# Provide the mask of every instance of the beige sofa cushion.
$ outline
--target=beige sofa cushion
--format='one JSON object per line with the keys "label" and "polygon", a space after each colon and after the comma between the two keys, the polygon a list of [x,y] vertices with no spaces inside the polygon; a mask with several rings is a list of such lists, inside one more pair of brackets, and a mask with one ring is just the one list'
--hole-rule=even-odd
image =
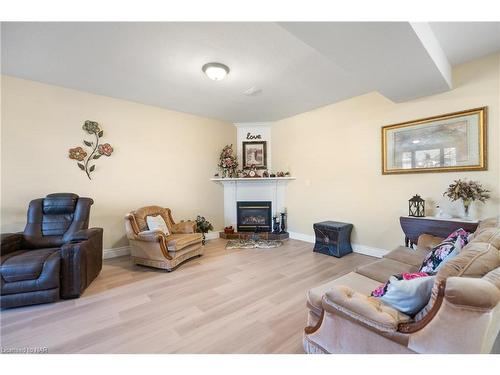
{"label": "beige sofa cushion", "polygon": [[499,223],[499,217],[492,217],[481,221],[474,234],[475,235],[483,230],[487,228],[493,228],[498,227]]}
{"label": "beige sofa cushion", "polygon": [[420,266],[421,265],[416,266],[410,265],[397,261],[390,259],[385,258],[363,266],[359,267],[356,272],[371,279],[378,281],[379,283],[383,283],[387,281],[393,275],[401,273],[413,272],[417,272]]}
{"label": "beige sofa cushion", "polygon": [[429,250],[422,248],[412,249],[402,246],[401,246],[385,255],[384,254],[384,258],[393,260],[409,265],[416,267],[420,267],[424,259],[429,252]]}
{"label": "beige sofa cushion", "polygon": [[167,247],[169,252],[173,252],[181,250],[188,246],[198,243],[202,242],[202,233],[194,233],[192,234],[173,234],[167,237]]}
{"label": "beige sofa cushion", "polygon": [[345,285],[350,287],[363,294],[370,295],[371,291],[378,287],[380,283],[376,281],[361,275],[354,272],[352,272],[336,279],[316,287],[309,290],[307,294],[307,304],[318,316],[321,312],[322,308],[322,299],[325,294],[335,286],[340,285]]}
{"label": "beige sofa cushion", "polygon": [[335,286],[325,294],[325,302],[328,306],[372,327],[385,332],[396,332],[400,323],[404,323],[410,321],[410,317],[391,307],[381,302],[378,298],[370,297],[365,294],[360,293],[347,286],[341,285]]}
{"label": "beige sofa cushion", "polygon": [[473,240],[469,244],[480,242],[478,243],[486,243],[490,244],[498,250],[500,247],[500,227],[487,227],[479,232],[480,233],[475,232]]}
{"label": "beige sofa cushion", "polygon": [[443,238],[424,233],[419,236],[417,245],[417,249],[430,251],[433,248],[437,246],[442,242],[443,242],[445,238]]}
{"label": "beige sofa cushion", "polygon": [[180,250],[176,251],[168,251],[169,254],[175,259],[179,257],[185,256],[185,255],[190,253],[191,252],[196,251],[199,249],[203,247],[200,241],[196,243],[185,247]]}
{"label": "beige sofa cushion", "polygon": [[196,231],[196,223],[193,221],[188,220],[190,221],[182,221],[173,225],[172,228],[172,233],[175,234],[188,234],[195,233]]}

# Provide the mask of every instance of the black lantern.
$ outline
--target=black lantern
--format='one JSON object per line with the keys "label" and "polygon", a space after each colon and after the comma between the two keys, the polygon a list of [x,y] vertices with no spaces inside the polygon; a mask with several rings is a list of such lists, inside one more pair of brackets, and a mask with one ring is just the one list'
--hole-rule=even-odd
{"label": "black lantern", "polygon": [[425,200],[423,200],[417,193],[416,195],[412,197],[409,201],[409,216],[416,217],[424,217],[425,215]]}

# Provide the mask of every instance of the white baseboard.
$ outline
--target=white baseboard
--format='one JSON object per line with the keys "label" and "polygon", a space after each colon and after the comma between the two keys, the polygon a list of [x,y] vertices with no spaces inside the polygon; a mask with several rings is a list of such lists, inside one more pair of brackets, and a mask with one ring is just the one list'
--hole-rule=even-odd
{"label": "white baseboard", "polygon": [[315,237],[313,236],[295,232],[289,232],[290,238],[293,239],[304,241],[304,242],[315,243]]}
{"label": "white baseboard", "polygon": [[[369,246],[358,244],[352,244],[352,247],[354,252],[362,254],[379,258],[388,253],[387,250]],[[302,233],[293,232],[289,232],[290,238],[310,243],[315,243],[315,237],[311,235],[307,235]]]}
{"label": "white baseboard", "polygon": [[130,255],[130,246],[122,246],[124,247],[111,248],[107,249],[103,249],[103,259],[108,259],[123,256]]}
{"label": "white baseboard", "polygon": [[219,232],[217,231],[212,231],[205,234],[205,236],[206,240],[210,240],[219,238]]}
{"label": "white baseboard", "polygon": [[379,258],[381,258],[389,252],[388,250],[383,249],[364,245],[358,244],[352,244],[352,247],[354,252],[362,254]]}

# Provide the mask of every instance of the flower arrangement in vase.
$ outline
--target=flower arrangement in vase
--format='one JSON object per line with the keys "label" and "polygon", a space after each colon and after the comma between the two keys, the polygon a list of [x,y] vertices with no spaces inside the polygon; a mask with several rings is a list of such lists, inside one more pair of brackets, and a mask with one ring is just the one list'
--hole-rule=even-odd
{"label": "flower arrangement in vase", "polygon": [[222,177],[236,177],[236,172],[238,165],[236,156],[233,151],[232,144],[230,145],[226,145],[223,149],[220,155],[218,167],[219,167],[222,173]]}
{"label": "flower arrangement in vase", "polygon": [[455,180],[442,195],[449,198],[453,201],[462,200],[464,209],[464,219],[470,219],[470,206],[472,202],[477,201],[484,202],[490,198],[489,190],[485,189],[479,182],[475,181],[470,181],[458,179],[460,180]]}

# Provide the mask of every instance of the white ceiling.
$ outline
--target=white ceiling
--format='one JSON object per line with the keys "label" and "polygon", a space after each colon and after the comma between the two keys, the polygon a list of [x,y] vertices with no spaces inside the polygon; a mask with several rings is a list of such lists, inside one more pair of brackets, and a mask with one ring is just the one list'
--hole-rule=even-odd
{"label": "white ceiling", "polygon": [[464,63],[472,59],[482,57],[499,51],[500,47],[500,22],[484,22],[480,23],[476,22],[436,22],[430,24],[438,40],[450,62],[453,66]]}
{"label": "white ceiling", "polygon": [[[375,90],[397,102],[451,89],[450,63],[454,65],[500,50],[499,23],[432,23],[430,28],[427,24],[346,22],[310,23],[88,23],[2,23],[2,73],[61,86],[234,122],[273,121]],[[223,62],[232,69],[226,80],[216,82],[209,80],[201,71],[202,65],[211,61]],[[242,93],[252,87],[263,90],[259,95],[246,96]]]}

